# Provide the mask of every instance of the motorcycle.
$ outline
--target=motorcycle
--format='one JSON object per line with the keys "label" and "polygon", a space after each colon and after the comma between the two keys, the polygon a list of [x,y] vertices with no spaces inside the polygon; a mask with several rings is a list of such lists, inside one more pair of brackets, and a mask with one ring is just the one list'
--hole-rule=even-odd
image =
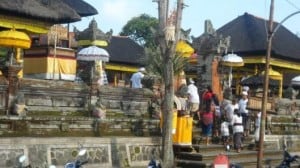
{"label": "motorcycle", "polygon": [[82,168],[82,164],[83,165],[85,164],[89,162],[88,161],[87,159],[82,161],[78,158],[80,156],[81,156],[85,155],[87,151],[85,150],[87,149],[81,149],[78,154],[78,155],[76,159],[75,161],[66,163],[64,167],[65,168]]}
{"label": "motorcycle", "polygon": [[149,163],[147,168],[161,168],[161,165],[160,164],[155,161],[157,160],[151,159]]}
{"label": "motorcycle", "polygon": [[[26,158],[26,157],[27,156],[23,155],[21,156],[20,156],[18,160],[19,162],[18,168],[32,168],[30,164],[29,164],[25,166],[24,166]],[[56,168],[56,166],[52,165],[50,165],[49,168]]]}
{"label": "motorcycle", "polygon": [[21,156],[20,156],[18,160],[19,162],[18,168],[31,168],[31,165],[30,164],[26,165],[24,165],[25,163],[26,157],[27,156],[23,155]]}
{"label": "motorcycle", "polygon": [[283,154],[283,159],[281,163],[275,168],[290,168],[291,164],[295,162],[299,162],[298,161],[299,156],[297,155],[291,155],[287,150],[285,146],[284,145],[283,151],[284,149]]}

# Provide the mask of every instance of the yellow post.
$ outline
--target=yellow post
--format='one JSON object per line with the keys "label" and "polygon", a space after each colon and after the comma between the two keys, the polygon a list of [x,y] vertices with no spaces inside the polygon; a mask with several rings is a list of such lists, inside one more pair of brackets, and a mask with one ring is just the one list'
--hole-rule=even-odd
{"label": "yellow post", "polygon": [[[16,62],[22,66],[23,62],[23,60],[21,54],[21,48],[16,48]],[[21,78],[23,78],[23,67],[18,73],[18,77]]]}
{"label": "yellow post", "polygon": [[282,98],[283,86],[283,78],[282,78],[278,81],[280,82],[279,85],[279,89],[278,94],[279,98]]}
{"label": "yellow post", "polygon": [[117,86],[117,76],[118,75],[114,74],[114,86]]}

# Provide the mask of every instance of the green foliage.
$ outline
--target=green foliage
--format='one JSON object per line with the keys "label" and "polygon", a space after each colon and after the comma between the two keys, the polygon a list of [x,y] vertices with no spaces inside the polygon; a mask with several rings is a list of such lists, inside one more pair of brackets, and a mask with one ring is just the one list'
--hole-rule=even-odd
{"label": "green foliage", "polygon": [[134,17],[126,23],[127,24],[123,27],[121,32],[120,35],[124,36],[128,36],[142,46],[149,47],[151,47],[156,46],[155,41],[155,33],[158,28],[158,19],[154,17],[152,17],[146,14],[143,14],[137,17]]}
{"label": "green foliage", "polygon": [[[163,58],[158,47],[154,47],[156,48],[146,48],[145,51],[146,55],[146,59],[144,60],[147,70],[155,75],[160,77],[163,78],[164,62]],[[174,73],[175,76],[180,74],[188,64],[188,58],[186,58],[176,53],[172,58]]]}
{"label": "green foliage", "polygon": [[8,52],[8,48],[2,47],[0,47],[0,57],[6,57]]}
{"label": "green foliage", "polygon": [[4,66],[7,59],[7,57],[9,50],[9,48],[4,47],[0,47],[0,63],[1,67],[3,64]]}

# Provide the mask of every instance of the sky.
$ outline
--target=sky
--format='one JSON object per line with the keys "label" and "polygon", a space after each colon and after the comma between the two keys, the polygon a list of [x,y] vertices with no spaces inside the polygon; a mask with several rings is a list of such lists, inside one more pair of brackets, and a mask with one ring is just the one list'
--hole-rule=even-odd
{"label": "sky", "polygon": [[[268,19],[269,17],[270,4],[271,0],[184,0],[185,7],[183,11],[181,28],[186,29],[192,28],[190,35],[197,37],[203,33],[204,29],[204,20],[211,20],[214,28],[217,29],[229,22],[242,15],[246,12],[261,18]],[[72,30],[73,25],[81,31],[87,28],[90,22],[93,18],[98,22],[98,27],[104,32],[108,32],[111,28],[113,31],[113,35],[118,35],[121,31],[123,27],[132,17],[136,17],[144,13],[157,18],[158,16],[158,4],[152,0],[84,0],[97,9],[99,14],[93,16],[85,17],[80,21],[72,24],[70,28]],[[293,13],[300,10],[300,0],[275,0],[274,11],[274,21],[280,22]],[[291,17],[282,24],[293,33],[300,35],[300,13]],[[170,0],[170,9],[175,9],[176,5],[176,0]]]}

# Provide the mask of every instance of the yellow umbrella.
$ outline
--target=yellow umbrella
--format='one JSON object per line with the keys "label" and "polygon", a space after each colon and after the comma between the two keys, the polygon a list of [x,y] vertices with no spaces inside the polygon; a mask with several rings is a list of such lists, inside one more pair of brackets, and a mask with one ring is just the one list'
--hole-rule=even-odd
{"label": "yellow umbrella", "polygon": [[[276,80],[280,81],[279,82],[279,92],[278,90],[279,94],[278,92],[280,98],[282,97],[282,93],[283,81],[283,77],[281,73],[272,69],[272,67],[270,67],[269,72],[269,78]],[[265,73],[265,71],[264,71],[260,74],[264,75]]]}
{"label": "yellow umbrella", "polygon": [[[282,74],[280,72],[276,71],[271,68],[269,70],[269,77],[276,80],[281,80],[282,78]],[[264,71],[260,74],[264,75],[265,73],[265,71]]]}
{"label": "yellow umbrella", "polygon": [[176,46],[176,52],[180,53],[183,57],[189,58],[194,52],[194,50],[188,43],[183,40],[179,40]]}
{"label": "yellow umbrella", "polygon": [[17,48],[21,48],[26,49],[30,48],[31,44],[31,40],[29,36],[26,33],[14,30],[15,29],[12,29],[10,30],[1,31],[0,34],[0,46],[10,47]]}

